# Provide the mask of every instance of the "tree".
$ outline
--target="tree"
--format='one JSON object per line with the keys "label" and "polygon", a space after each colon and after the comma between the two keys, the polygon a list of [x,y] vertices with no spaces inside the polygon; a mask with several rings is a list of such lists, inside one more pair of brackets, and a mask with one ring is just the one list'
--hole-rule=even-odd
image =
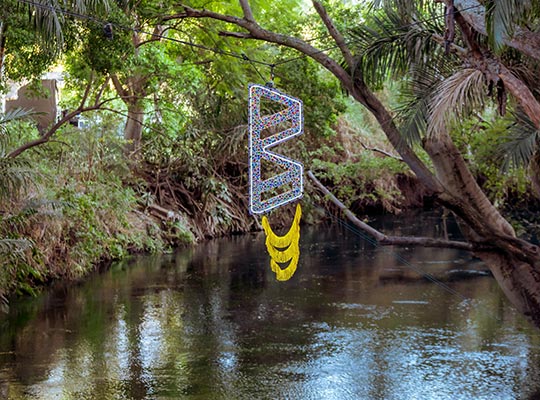
{"label": "tree", "polygon": [[[108,10],[108,0],[78,0],[70,2],[64,0],[60,2],[49,0],[38,2],[19,0],[3,0],[0,12],[0,79],[4,68],[6,55],[11,55],[9,76],[16,80],[29,76],[37,77],[47,69],[67,47],[71,45],[71,34],[73,19],[65,18],[65,12],[76,14],[88,12],[98,14]],[[68,9],[64,10],[59,9],[60,4]],[[69,38],[66,42],[66,33]]]}
{"label": "tree", "polygon": [[[483,79],[497,90],[499,109],[504,112],[507,93],[536,127],[540,129],[540,107],[537,88],[526,81],[523,75],[512,70],[503,57],[496,56],[488,41],[481,37],[486,34],[485,23],[496,10],[486,11],[480,3],[473,1],[445,0],[446,24],[443,31],[421,30],[426,39],[423,43],[437,44],[444,54],[453,54],[460,63],[455,72],[438,83],[437,87],[455,88],[453,95],[433,97],[427,108],[426,132],[421,142],[433,165],[434,172],[419,158],[410,142],[406,141],[393,115],[377,97],[367,82],[365,67],[368,54],[361,48],[353,48],[321,3],[313,0],[313,6],[340,54],[334,57],[316,47],[309,41],[263,28],[257,21],[248,0],[239,0],[242,16],[195,8],[185,5],[167,19],[209,19],[223,23],[221,35],[241,39],[254,39],[292,48],[320,63],[338,79],[345,90],[357,101],[366,107],[377,120],[389,141],[422,183],[434,193],[439,203],[457,215],[467,242],[460,246],[469,249],[486,262],[506,295],[518,309],[540,327],[540,249],[535,245],[517,237],[511,225],[488,199],[474,178],[450,134],[450,124],[456,122],[454,116],[457,112],[463,115],[470,109],[474,109],[474,101],[460,102],[471,92],[470,88]],[[537,60],[540,54],[536,49],[538,34],[522,25],[511,25],[523,21],[524,16],[522,12],[517,20],[502,19],[508,29],[496,39],[507,46],[523,60]],[[398,13],[411,23],[428,8],[441,14],[440,1],[426,2],[377,1],[388,7],[397,7]],[[457,246],[452,242],[439,241],[435,243],[429,238],[390,238],[368,229],[382,244],[413,244],[429,246]],[[417,48],[400,48],[400,35],[390,39],[408,58]],[[424,53],[424,58],[417,59],[416,67],[429,64],[432,60]],[[512,0],[500,2],[508,6],[503,15],[512,15]],[[414,62],[410,59],[402,65],[408,68],[413,67]]]}

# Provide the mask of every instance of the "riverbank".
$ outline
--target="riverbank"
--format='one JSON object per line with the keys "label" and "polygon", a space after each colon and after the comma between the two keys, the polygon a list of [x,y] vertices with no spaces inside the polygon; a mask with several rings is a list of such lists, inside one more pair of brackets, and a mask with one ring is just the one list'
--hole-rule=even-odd
{"label": "riverbank", "polygon": [[[16,199],[11,199],[8,209],[6,204],[1,227],[8,240],[19,241],[20,247],[15,247],[4,259],[5,267],[0,274],[0,293],[4,309],[7,305],[7,296],[11,294],[35,294],[38,289],[56,280],[73,281],[82,279],[100,265],[139,252],[155,253],[216,237],[258,230],[257,221],[247,211],[245,195],[225,198],[206,196],[206,211],[194,201],[172,204],[169,198],[147,190],[153,187],[149,181],[141,181],[138,177],[149,176],[148,172],[124,170],[122,174],[110,172],[103,168],[93,175],[72,168],[70,175],[50,175],[34,185],[31,191],[19,193]],[[345,199],[353,204],[356,213],[395,212],[403,208],[420,206],[422,202],[422,193],[414,190],[415,182],[413,177],[399,173],[394,176],[385,176],[384,183],[390,190],[385,193],[377,185],[383,181],[380,176],[364,177],[365,184],[354,189],[359,195]],[[303,223],[314,224],[326,217],[312,205],[322,201],[307,182]],[[285,210],[273,215],[273,225],[278,227],[289,223],[289,213]],[[336,182],[319,170],[320,174],[331,187],[347,188],[342,181]],[[239,190],[231,184],[232,179],[218,182],[227,193]],[[342,175],[343,179],[353,180],[353,176]],[[355,174],[356,170],[351,168],[350,173]],[[366,197],[362,193],[373,193]],[[181,189],[181,182],[175,185]]]}
{"label": "riverbank", "polygon": [[[40,288],[56,280],[74,281],[83,279],[100,265],[139,252],[156,253],[218,237],[260,230],[259,221],[248,214],[248,186],[244,151],[245,131],[240,130],[217,145],[221,150],[212,160],[192,153],[159,158],[147,149],[143,160],[129,160],[123,153],[125,143],[113,129],[99,125],[85,130],[68,130],[42,152],[29,153],[5,173],[10,179],[21,178],[6,197],[0,197],[0,260],[4,266],[0,273],[0,297],[2,306],[6,308],[8,294],[34,294]],[[349,120],[350,115],[361,115],[359,110],[336,121],[332,136],[306,136],[303,146],[296,148],[285,148],[283,152],[295,159],[305,160],[305,166],[356,215],[397,214],[406,209],[433,207],[432,196],[417,180],[400,158],[367,121]],[[306,181],[302,223],[315,225],[329,216],[320,209],[327,201]],[[509,176],[492,191],[501,204],[514,204],[509,199],[516,198],[523,202],[526,198],[513,182],[523,182]],[[291,223],[293,208],[284,208],[272,215],[272,226],[278,229]],[[491,179],[482,179],[489,191],[489,183],[498,178],[494,174]],[[29,125],[20,124],[18,131],[33,130]]]}

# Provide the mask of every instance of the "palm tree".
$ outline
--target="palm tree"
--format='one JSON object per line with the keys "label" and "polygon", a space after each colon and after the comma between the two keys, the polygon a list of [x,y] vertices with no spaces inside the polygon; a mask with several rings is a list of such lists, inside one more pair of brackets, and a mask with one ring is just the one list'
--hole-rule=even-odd
{"label": "palm tree", "polygon": [[[8,139],[9,133],[8,128],[10,123],[23,120],[33,116],[33,112],[20,109],[16,109],[0,115],[0,202],[8,201],[30,186],[33,181],[34,173],[25,159],[12,158],[7,156]],[[18,253],[28,247],[28,241],[24,240],[15,240],[0,238],[0,254],[5,254],[9,252]],[[0,214],[0,225],[2,222],[2,217]]]}
{"label": "palm tree", "polygon": [[[440,18],[429,18],[435,11],[429,8],[422,14],[416,13],[417,18],[412,20],[406,17],[414,13],[399,13],[395,0],[386,2],[384,8],[368,19],[366,23],[351,32],[359,58],[354,73],[363,75],[373,85],[380,86],[382,82],[390,77],[403,81],[401,96],[406,100],[398,112],[398,119],[401,123],[401,132],[410,143],[419,143],[424,134],[436,134],[445,131],[446,127],[457,121],[462,121],[474,113],[481,113],[488,106],[496,105],[500,114],[506,115],[510,128],[498,148],[493,150],[505,168],[528,166],[536,196],[540,199],[538,140],[540,136],[539,126],[535,124],[520,102],[507,104],[507,90],[502,79],[490,72],[471,65],[471,54],[467,52],[464,38],[457,38],[450,43],[445,36],[445,21]],[[514,31],[523,30],[517,23],[524,22],[525,13],[538,6],[540,2],[529,3],[507,0],[489,3],[485,13],[485,25],[489,28],[486,34],[490,49],[500,55],[511,74],[523,81],[531,93],[540,94],[540,85],[536,78],[539,72],[536,61],[525,55],[510,51],[505,44]],[[446,40],[452,51],[446,51],[438,44]],[[481,5],[472,1],[472,8]],[[415,2],[407,2],[408,7]]]}

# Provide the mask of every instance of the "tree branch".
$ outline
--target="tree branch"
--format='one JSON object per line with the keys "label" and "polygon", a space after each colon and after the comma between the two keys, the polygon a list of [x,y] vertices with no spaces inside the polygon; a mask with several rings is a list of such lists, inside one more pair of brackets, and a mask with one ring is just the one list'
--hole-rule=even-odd
{"label": "tree branch", "polygon": [[229,15],[221,14],[206,10],[197,10],[183,5],[184,12],[162,18],[166,20],[188,18],[209,18],[233,24],[248,31],[251,38],[292,48],[313,59],[334,75],[351,95],[356,100],[366,107],[375,117],[392,145],[415,174],[433,193],[439,193],[444,190],[441,184],[425,164],[418,157],[411,148],[402,138],[400,133],[393,120],[392,116],[382,103],[367,86],[360,76],[353,77],[337,62],[322,50],[316,48],[303,40],[264,29],[255,22]]}
{"label": "tree branch", "polygon": [[85,107],[84,105],[89,95],[89,88],[92,82],[89,82],[81,103],[78,108],[67,114],[54,124],[45,134],[34,140],[26,143],[11,151],[6,157],[11,158],[15,158],[24,152],[32,148],[43,144],[49,142],[54,134],[64,125],[77,116],[85,112],[102,109],[103,105],[117,98],[113,98],[107,99],[100,102],[95,102],[93,106]]}
{"label": "tree branch", "polygon": [[138,48],[144,45],[152,42],[161,41],[162,37],[162,36],[167,30],[171,28],[172,27],[165,27],[159,24],[154,27],[154,30],[150,38],[150,39],[144,41],[138,42],[136,47]]}
{"label": "tree branch", "polygon": [[123,100],[127,99],[130,95],[127,89],[125,89],[121,82],[116,74],[111,74],[111,79],[116,90],[118,94]]}
{"label": "tree branch", "polygon": [[[534,59],[540,60],[540,34],[536,32],[532,32],[521,27],[515,26],[512,37],[503,38],[502,42],[507,46],[514,48]],[[454,0],[454,4],[468,24],[477,32],[485,36],[489,35],[488,34],[485,21],[485,7],[477,0]]]}
{"label": "tree branch", "polygon": [[499,62],[497,67],[498,76],[504,84],[504,87],[510,92],[520,105],[537,128],[540,128],[540,102],[535,97],[527,85],[513,74],[506,66]]}
{"label": "tree branch", "polygon": [[73,111],[67,114],[52,126],[45,134],[34,140],[26,143],[15,149],[9,153],[6,157],[11,158],[15,158],[24,152],[32,148],[48,142],[57,130],[72,119],[83,112],[88,111],[99,109],[99,106],[93,106],[89,107],[80,107]]}
{"label": "tree branch", "polygon": [[164,22],[171,19],[194,18],[209,18],[233,24],[246,30],[249,32],[249,37],[246,33],[222,32],[221,34],[227,36],[233,36],[241,38],[251,38],[277,44],[286,46],[295,49],[312,58],[331,72],[347,87],[353,87],[352,77],[334,60],[323,51],[297,38],[277,33],[264,29],[254,21],[249,21],[245,19],[230,15],[217,13],[207,10],[196,10],[183,4],[184,12],[171,15],[167,17],[163,17]]}
{"label": "tree branch", "polygon": [[220,36],[227,37],[232,37],[242,39],[251,39],[255,38],[249,33],[241,32],[223,31],[221,31],[218,33]]}
{"label": "tree branch", "polygon": [[332,203],[337,206],[354,225],[371,236],[381,245],[412,246],[416,246],[442,248],[450,248],[471,251],[478,249],[478,246],[471,243],[423,237],[393,236],[388,236],[377,230],[359,219],[340,201],[317,179],[311,171],[307,171],[307,175],[314,183],[319,190],[321,190]]}
{"label": "tree branch", "polygon": [[405,161],[400,157],[386,151],[382,149],[375,147],[370,147],[366,145],[362,142],[360,142],[361,146],[366,150],[379,153],[387,157],[392,158],[398,161],[403,162]]}
{"label": "tree branch", "polygon": [[108,85],[109,83],[110,77],[106,77],[105,81],[104,82],[98,91],[94,104],[96,106],[100,103],[101,97],[102,96],[104,91]]}
{"label": "tree branch", "polygon": [[355,62],[353,57],[346,43],[344,38],[335,26],[333,22],[326,11],[324,7],[320,2],[313,0],[312,2],[317,12],[321,18],[327,29],[330,34],[335,41],[341,52],[345,60],[351,71],[354,69]]}
{"label": "tree branch", "polygon": [[239,0],[241,6],[243,11],[244,17],[245,20],[251,22],[255,22],[255,20],[248,0]]}
{"label": "tree branch", "polygon": [[460,57],[465,57],[467,54],[467,50],[464,48],[455,44],[456,43],[447,43],[445,38],[442,36],[436,34],[432,34],[431,37],[435,42],[444,47],[447,47],[450,52],[456,54]]}

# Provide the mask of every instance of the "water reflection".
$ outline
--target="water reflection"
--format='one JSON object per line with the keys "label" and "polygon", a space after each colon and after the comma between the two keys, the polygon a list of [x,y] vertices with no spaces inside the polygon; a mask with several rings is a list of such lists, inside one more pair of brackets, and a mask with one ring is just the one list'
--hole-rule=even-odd
{"label": "water reflection", "polygon": [[[527,399],[540,390],[540,335],[509,306],[491,276],[460,275],[450,271],[479,270],[485,268],[461,252],[437,249],[399,250],[399,256],[385,249],[375,249],[349,231],[333,227],[304,230],[301,240],[301,260],[296,275],[289,282],[275,282],[265,254],[263,236],[254,235],[214,241],[173,255],[138,258],[131,263],[125,262],[75,288],[57,288],[38,298],[19,301],[8,316],[0,321],[0,398],[17,399],[254,399]],[[402,258],[434,275],[470,300],[453,295],[403,265]],[[431,216],[415,217],[429,234],[444,234],[441,224]],[[385,229],[410,234],[411,222],[374,221]]]}

